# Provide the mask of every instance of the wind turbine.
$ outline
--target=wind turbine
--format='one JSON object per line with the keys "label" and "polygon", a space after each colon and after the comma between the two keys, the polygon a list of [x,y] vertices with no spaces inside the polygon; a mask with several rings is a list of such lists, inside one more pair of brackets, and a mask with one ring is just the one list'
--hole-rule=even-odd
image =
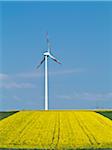
{"label": "wind turbine", "polygon": [[43,54],[44,57],[43,58],[37,67],[37,69],[41,66],[44,61],[45,63],[45,68],[44,66],[45,72],[44,70],[45,76],[45,86],[44,84],[45,88],[45,110],[46,110],[50,109],[47,107],[49,106],[48,103],[49,102],[48,97],[48,61],[49,59],[47,58],[50,58],[54,61],[59,64],[62,64],[52,55],[51,50],[51,48],[50,43],[48,37],[48,33],[46,33],[46,37],[47,47],[47,52],[46,50]]}

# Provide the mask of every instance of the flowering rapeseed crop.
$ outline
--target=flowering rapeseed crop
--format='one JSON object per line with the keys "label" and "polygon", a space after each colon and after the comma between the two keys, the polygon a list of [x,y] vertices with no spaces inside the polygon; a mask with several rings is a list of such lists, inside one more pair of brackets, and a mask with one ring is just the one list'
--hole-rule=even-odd
{"label": "flowering rapeseed crop", "polygon": [[88,148],[112,148],[112,121],[105,117],[101,115],[91,111],[21,111],[11,116],[0,121],[0,148],[25,148],[56,149],[63,149]]}

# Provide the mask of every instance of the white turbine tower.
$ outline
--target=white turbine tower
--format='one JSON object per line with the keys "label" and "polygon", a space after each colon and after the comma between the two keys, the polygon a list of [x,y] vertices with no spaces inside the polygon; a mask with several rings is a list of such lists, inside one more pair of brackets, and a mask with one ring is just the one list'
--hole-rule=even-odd
{"label": "white turbine tower", "polygon": [[48,32],[46,35],[47,47],[48,45],[47,49],[48,50],[43,53],[44,57],[40,63],[37,67],[38,69],[45,60],[45,110],[46,110],[50,109],[47,107],[49,106],[48,103],[49,102],[48,97],[48,59],[49,57],[53,60],[59,64],[62,64],[51,54],[51,50],[50,43],[48,37]]}

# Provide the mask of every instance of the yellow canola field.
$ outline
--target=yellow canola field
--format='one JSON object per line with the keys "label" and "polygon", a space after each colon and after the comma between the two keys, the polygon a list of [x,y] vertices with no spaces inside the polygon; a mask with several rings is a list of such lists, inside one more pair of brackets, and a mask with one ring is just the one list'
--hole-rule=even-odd
{"label": "yellow canola field", "polygon": [[88,148],[112,148],[112,121],[105,117],[97,113],[90,111],[21,111],[11,116],[0,121],[0,148],[28,148],[49,149],[67,149]]}

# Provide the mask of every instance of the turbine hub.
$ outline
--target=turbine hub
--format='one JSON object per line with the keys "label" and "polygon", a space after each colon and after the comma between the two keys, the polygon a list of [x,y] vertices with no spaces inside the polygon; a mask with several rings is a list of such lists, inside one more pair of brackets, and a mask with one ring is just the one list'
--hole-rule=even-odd
{"label": "turbine hub", "polygon": [[48,52],[44,52],[44,56],[49,56],[49,52],[47,51]]}

